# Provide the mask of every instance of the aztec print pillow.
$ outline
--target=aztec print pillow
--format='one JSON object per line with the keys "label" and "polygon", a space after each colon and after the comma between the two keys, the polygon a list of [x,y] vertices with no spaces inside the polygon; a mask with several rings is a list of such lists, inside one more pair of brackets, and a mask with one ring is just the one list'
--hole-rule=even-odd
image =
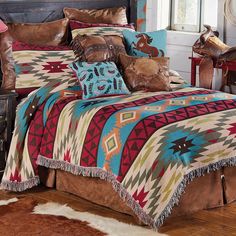
{"label": "aztec print pillow", "polygon": [[63,76],[70,78],[75,75],[74,74],[68,65],[74,61],[75,57],[73,51],[69,47],[65,46],[41,46],[31,45],[17,41],[13,43],[13,57],[15,64],[14,64],[16,76],[16,83],[15,88],[18,94],[22,97],[24,97],[34,90],[43,86],[53,79],[56,79]]}
{"label": "aztec print pillow", "polygon": [[82,88],[83,92],[83,99],[87,99],[99,97],[104,96],[114,95],[118,95],[131,94],[127,88],[119,71],[114,62],[100,62],[92,63],[82,62],[78,61],[71,64],[70,66],[76,73]]}
{"label": "aztec print pillow", "polygon": [[158,57],[165,56],[166,54],[166,41],[167,35],[166,30],[161,30],[153,32],[144,32],[146,33],[132,31],[128,30],[124,30],[123,33],[124,38],[127,46],[127,50],[128,54],[132,56],[145,57]]}
{"label": "aztec print pillow", "polygon": [[99,24],[85,23],[77,21],[71,20],[70,22],[70,26],[73,40],[78,34],[82,35],[86,35],[91,36],[89,35],[105,36],[109,36],[113,35],[122,37],[123,39],[123,35],[122,33],[124,29],[128,30],[129,31],[134,31],[134,27],[133,24],[127,24],[123,25],[115,24]]}

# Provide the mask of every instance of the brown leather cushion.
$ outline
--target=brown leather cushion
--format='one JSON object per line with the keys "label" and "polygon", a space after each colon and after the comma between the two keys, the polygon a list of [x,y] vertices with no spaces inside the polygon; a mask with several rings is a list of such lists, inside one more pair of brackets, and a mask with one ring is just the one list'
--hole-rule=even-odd
{"label": "brown leather cushion", "polygon": [[26,24],[18,23],[8,24],[8,31],[0,35],[0,48],[1,66],[3,75],[2,88],[5,89],[9,89],[13,90],[15,87],[15,81],[14,62],[12,56],[12,44],[13,40],[21,41],[21,42],[38,45],[39,46],[56,46],[66,44],[67,40],[69,20],[65,18],[60,20],[44,23],[30,24]]}
{"label": "brown leather cushion", "polygon": [[1,86],[3,89],[7,89],[11,90],[15,89],[15,83],[16,77],[14,69],[14,63],[12,51],[12,38],[8,31],[7,31],[4,33],[0,34],[0,50],[1,64],[1,68],[3,77],[2,78],[2,82]]}
{"label": "brown leather cushion", "polygon": [[120,57],[120,63],[124,74],[124,78],[127,85],[130,91],[139,91],[141,90],[153,92],[160,91],[171,91],[169,77],[169,58],[165,57],[155,58],[132,57],[127,55],[121,54]]}
{"label": "brown leather cushion", "polygon": [[74,39],[72,43],[72,48],[78,60],[82,61],[93,62],[113,61],[117,62],[118,61],[118,57],[120,53],[126,53],[125,46],[124,46],[122,38],[118,36],[97,36],[77,35]]}
{"label": "brown leather cushion", "polygon": [[120,8],[115,8],[95,9],[85,9],[65,8],[63,9],[65,16],[71,20],[75,20],[87,23],[96,23],[117,24],[126,24],[128,23],[126,13],[126,8],[124,7],[118,7]]}
{"label": "brown leather cushion", "polygon": [[25,43],[46,46],[52,46],[65,45],[67,42],[69,20],[66,18],[63,19],[51,22],[41,23],[31,24],[33,23],[16,23],[8,24],[9,31],[14,40],[20,41]]}

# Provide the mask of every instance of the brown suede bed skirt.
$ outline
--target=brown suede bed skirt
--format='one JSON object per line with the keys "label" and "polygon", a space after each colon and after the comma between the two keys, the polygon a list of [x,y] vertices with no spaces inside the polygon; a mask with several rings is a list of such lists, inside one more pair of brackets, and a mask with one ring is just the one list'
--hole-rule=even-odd
{"label": "brown suede bed skirt", "polygon": [[[208,209],[222,206],[226,203],[232,202],[236,200],[236,167],[227,167],[217,171],[209,173],[204,176],[195,179],[189,183],[180,199],[179,205],[173,208],[172,216],[186,215],[204,209]],[[125,204],[114,190],[109,182],[96,178],[77,176],[71,174],[60,170],[50,170],[46,171],[45,168],[41,168],[41,180],[47,187],[56,187],[57,190],[74,194],[87,200],[112,209],[119,212],[134,215],[133,211]]]}

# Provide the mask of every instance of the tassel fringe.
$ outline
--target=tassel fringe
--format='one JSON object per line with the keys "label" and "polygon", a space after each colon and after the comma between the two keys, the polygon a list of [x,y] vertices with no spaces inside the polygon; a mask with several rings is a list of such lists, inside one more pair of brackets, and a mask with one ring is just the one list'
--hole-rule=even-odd
{"label": "tassel fringe", "polygon": [[22,182],[14,182],[3,180],[1,184],[2,189],[3,189],[16,192],[21,192],[31,188],[40,184],[40,180],[38,176],[36,176],[26,181]]}

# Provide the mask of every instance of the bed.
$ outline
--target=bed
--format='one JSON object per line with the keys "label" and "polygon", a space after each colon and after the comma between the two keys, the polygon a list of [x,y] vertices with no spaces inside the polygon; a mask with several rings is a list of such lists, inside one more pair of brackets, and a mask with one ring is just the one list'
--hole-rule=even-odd
{"label": "bed", "polygon": [[[236,193],[235,186],[236,182],[235,163],[236,150],[235,137],[236,97],[232,95],[211,91],[193,88],[183,88],[179,91],[160,93],[137,93],[120,98],[114,97],[107,99],[96,99],[91,102],[81,101],[74,79],[68,80],[60,77],[60,83],[54,81],[33,93],[25,102],[18,107],[18,119],[25,122],[17,122],[11,146],[17,148],[21,156],[11,151],[2,184],[5,189],[16,191],[22,191],[42,183],[49,187],[55,187],[60,191],[64,191],[72,193],[93,202],[136,217],[143,223],[155,228],[161,227],[166,217],[192,213],[198,210],[222,206],[236,200]],[[91,0],[69,1],[0,1],[0,15],[3,20],[10,22],[46,22],[63,18],[62,7],[87,8],[101,8],[126,6],[129,22],[137,22],[137,10],[136,1],[123,0],[111,1],[107,0],[95,1]],[[175,150],[185,149],[183,154],[191,149],[198,158],[187,171],[176,160],[169,165],[163,160],[164,166],[158,167],[158,161],[153,158],[154,152],[159,152],[166,156],[168,152],[164,146],[159,150],[153,150],[161,145],[156,141],[163,137],[163,144],[172,149],[173,143],[168,143],[168,130],[164,128],[154,137],[156,130],[166,126],[178,136],[183,136],[182,141],[177,139]],[[102,151],[107,149],[99,146],[99,140],[108,138],[111,133],[120,137],[115,144],[123,148],[123,153],[117,149],[108,157],[100,157],[99,161],[92,151],[98,146]],[[134,132],[130,129],[126,144],[121,144],[124,138],[118,134],[124,126],[131,122],[139,126]],[[78,123],[89,130],[84,134],[87,146],[79,151],[77,146],[83,145],[82,141],[74,140],[76,131],[81,135],[83,131],[78,131]],[[74,113],[75,118],[68,115],[73,107],[78,106],[85,117],[85,111],[89,114],[84,122],[82,118]],[[67,148],[72,147],[74,156],[81,155],[82,165],[78,167],[71,163],[71,155]],[[128,109],[129,115],[123,117],[115,130],[108,128],[114,126],[115,118],[113,113],[126,114]],[[110,165],[111,155],[117,155],[123,158],[120,162],[121,170],[114,166],[120,163],[113,161]],[[209,149],[204,145],[202,140],[205,135],[212,145]],[[35,147],[39,144],[36,136],[42,132],[40,142],[41,150],[35,151]],[[195,137],[192,132],[199,134],[201,129],[201,134],[199,138],[187,140],[185,136]],[[191,163],[189,156],[179,162],[187,164]],[[64,115],[65,120],[71,120],[70,127],[65,124],[63,119],[59,118]],[[156,179],[166,181],[163,185],[155,184]],[[28,150],[23,144],[23,137],[28,140]],[[156,170],[155,178],[150,178],[151,172]],[[141,116],[145,118],[148,123],[142,124]],[[57,132],[57,127],[54,126],[67,127]],[[53,147],[54,140],[58,141],[58,147]],[[112,174],[110,169],[115,169],[116,177]],[[49,97],[55,93],[53,103]],[[143,186],[151,186],[148,192]],[[103,129],[110,130],[101,135]],[[104,120],[100,127],[95,125]],[[59,150],[54,159],[55,150]],[[129,152],[134,147],[134,154]],[[226,128],[221,130],[219,124]],[[222,135],[231,137],[223,139]],[[78,118],[77,124],[72,121]],[[168,105],[175,108],[169,110]],[[213,114],[221,114],[220,118]],[[50,117],[52,110],[55,114]],[[24,146],[16,146],[20,143]],[[45,107],[46,102],[50,104]],[[160,117],[165,112],[165,116]],[[192,124],[187,121],[192,120]],[[145,130],[146,134],[141,134]],[[134,163],[131,167],[129,163]],[[179,129],[183,132],[178,133]]]}

